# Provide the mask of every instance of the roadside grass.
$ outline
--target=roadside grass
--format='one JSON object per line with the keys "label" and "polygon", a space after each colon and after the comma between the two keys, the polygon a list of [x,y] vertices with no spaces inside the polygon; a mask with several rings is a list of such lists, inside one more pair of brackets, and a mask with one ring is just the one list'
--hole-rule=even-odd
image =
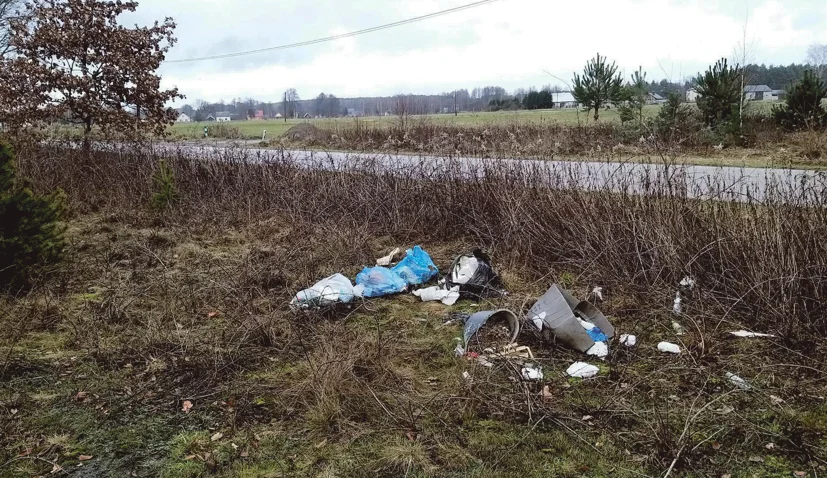
{"label": "roadside grass", "polygon": [[[648,310],[624,296],[610,295],[601,306],[619,330],[639,335],[639,347],[630,350],[615,344],[597,379],[584,381],[564,377],[564,370],[582,355],[523,333],[518,341],[531,346],[547,377],[542,383],[522,382],[510,364],[500,361],[491,370],[453,355],[459,325],[442,325],[450,308],[405,295],[361,303],[337,318],[291,314],[285,306],[292,292],[337,269],[351,276],[396,241],[387,238],[358,240],[338,234],[310,237],[297,233],[287,219],[275,218],[236,225],[125,211],[78,215],[71,220],[69,259],[61,276],[15,301],[5,301],[0,348],[3,378],[0,384],[0,476],[46,475],[58,466],[69,476],[275,476],[472,476],[485,477],[662,475],[674,462],[674,476],[792,476],[797,470],[820,476],[826,460],[827,406],[824,401],[824,341],[813,341],[809,350],[790,349],[783,340],[745,340],[689,324],[687,336],[674,337],[668,306]],[[455,309],[472,311],[492,306],[521,310],[552,281],[566,281],[581,297],[591,286],[564,270],[550,270],[547,277],[535,278],[507,262],[499,262],[511,296],[475,307],[463,300]],[[454,254],[472,243],[424,243],[440,267],[446,267]],[[678,357],[660,355],[654,347],[660,339],[680,342],[686,352]],[[747,378],[754,388],[743,392],[724,380],[726,370]],[[549,385],[553,398],[542,400],[542,385]]]}

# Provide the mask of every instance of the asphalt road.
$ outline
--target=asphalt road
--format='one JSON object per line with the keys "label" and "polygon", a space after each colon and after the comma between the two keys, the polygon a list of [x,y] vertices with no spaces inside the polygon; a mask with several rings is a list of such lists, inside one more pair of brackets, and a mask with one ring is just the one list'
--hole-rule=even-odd
{"label": "asphalt road", "polygon": [[788,201],[827,205],[827,172],[797,169],[744,168],[689,165],[677,165],[584,161],[505,159],[486,159],[474,157],[446,157],[390,154],[269,149],[254,148],[242,143],[158,143],[152,146],[157,153],[176,154],[194,158],[236,160],[256,162],[280,161],[307,168],[340,171],[365,169],[371,171],[380,170],[384,173],[405,174],[415,171],[435,175],[446,173],[470,178],[483,177],[491,167],[501,172],[505,166],[511,173],[522,176],[529,182],[545,182],[551,186],[595,190],[609,189],[644,194],[653,193],[652,184],[659,184],[685,191],[688,197],[730,200],[772,200],[782,196]]}

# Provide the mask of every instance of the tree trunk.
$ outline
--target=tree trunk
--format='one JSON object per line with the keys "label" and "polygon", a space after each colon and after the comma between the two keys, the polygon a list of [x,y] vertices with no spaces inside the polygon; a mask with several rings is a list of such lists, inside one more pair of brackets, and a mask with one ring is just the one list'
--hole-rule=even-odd
{"label": "tree trunk", "polygon": [[85,125],[84,128],[84,132],[83,143],[82,147],[85,156],[89,157],[91,149],[91,139],[90,137],[92,129],[92,123],[91,119],[87,119],[83,121]]}

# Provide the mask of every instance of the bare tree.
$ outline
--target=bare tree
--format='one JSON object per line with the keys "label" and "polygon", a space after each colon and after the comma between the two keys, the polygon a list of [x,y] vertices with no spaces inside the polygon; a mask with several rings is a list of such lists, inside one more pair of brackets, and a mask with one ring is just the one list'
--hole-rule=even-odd
{"label": "bare tree", "polygon": [[300,99],[300,98],[297,92],[294,88],[290,88],[283,93],[282,107],[284,117],[284,121],[287,122],[288,117],[295,116],[297,103]]}
{"label": "bare tree", "polygon": [[161,78],[156,73],[168,50],[176,41],[173,32],[175,24],[170,17],[149,27],[128,28],[118,24],[117,19],[123,12],[135,12],[138,3],[95,0],[34,0],[28,3],[21,16],[11,21],[10,43],[16,53],[0,63],[0,120],[16,130],[41,121],[62,120],[84,126],[84,143],[88,148],[90,132],[97,126],[102,132],[135,135],[150,132],[163,135],[167,126],[176,120],[176,111],[166,106],[168,102],[182,97],[176,88],[165,90],[160,89]]}
{"label": "bare tree", "polygon": [[813,44],[808,47],[806,61],[811,67],[812,65],[814,71],[820,79],[827,81],[827,44]]}
{"label": "bare tree", "polygon": [[0,59],[5,57],[11,52],[11,47],[9,43],[10,31],[10,23],[17,15],[17,11],[22,5],[22,0],[0,0]]}

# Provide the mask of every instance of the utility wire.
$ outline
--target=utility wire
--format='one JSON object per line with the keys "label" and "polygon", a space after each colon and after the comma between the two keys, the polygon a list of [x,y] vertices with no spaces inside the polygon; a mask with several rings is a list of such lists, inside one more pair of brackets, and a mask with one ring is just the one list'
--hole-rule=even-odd
{"label": "utility wire", "polygon": [[253,50],[209,56],[182,59],[168,60],[164,63],[183,63],[230,58],[256,54],[265,52],[295,48],[305,46],[347,38],[368,33],[379,31],[428,19],[480,6],[498,1],[499,0],[482,0],[461,6],[400,21],[355,31],[312,40],[289,44]]}

